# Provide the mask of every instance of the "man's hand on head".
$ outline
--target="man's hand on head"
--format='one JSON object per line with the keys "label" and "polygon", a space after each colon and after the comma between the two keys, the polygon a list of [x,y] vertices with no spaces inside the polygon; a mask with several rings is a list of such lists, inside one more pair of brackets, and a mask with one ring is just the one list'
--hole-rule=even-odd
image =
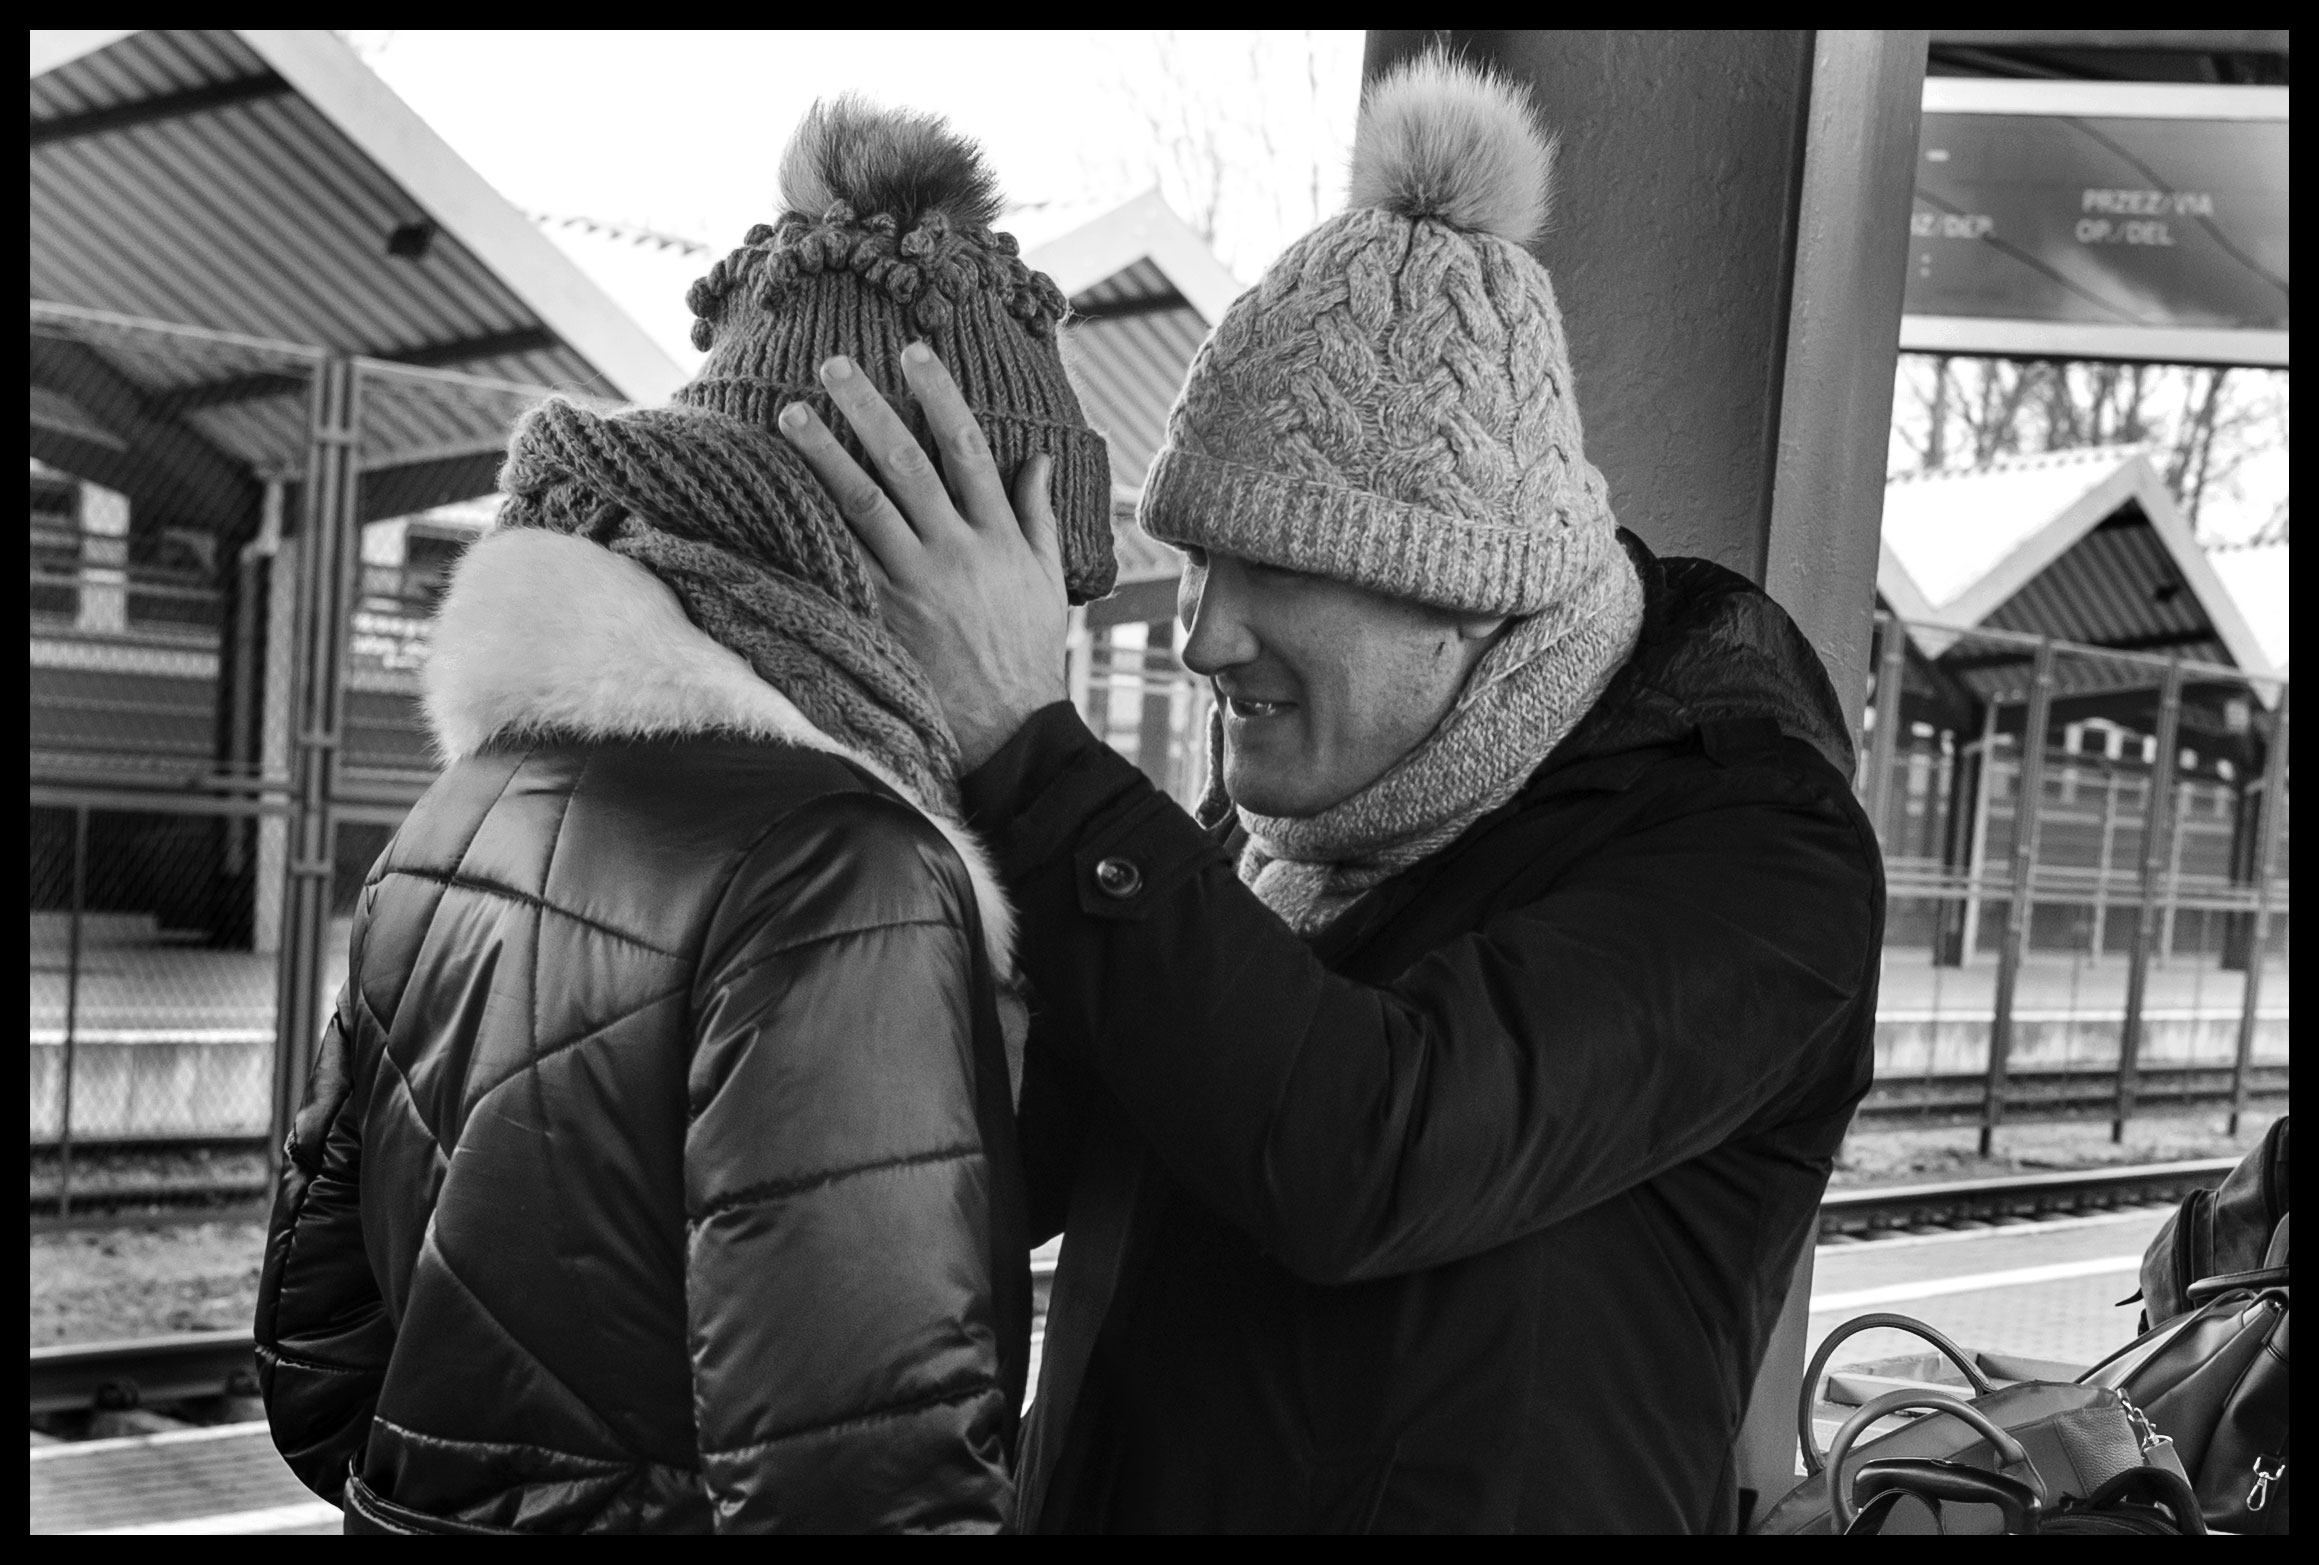
{"label": "man's hand on head", "polygon": [[967,771],[987,760],[1039,709],[1065,697],[1064,656],[1068,612],[1058,528],[1048,497],[1052,460],[1042,455],[1025,462],[1010,497],[985,438],[945,367],[919,342],[902,353],[902,375],[933,430],[942,457],[940,470],[865,375],[842,356],[822,364],[822,382],[878,471],[866,474],[807,405],[795,402],[780,412],[779,427],[824,485],[862,545],[887,625],[921,664],[955,733]]}

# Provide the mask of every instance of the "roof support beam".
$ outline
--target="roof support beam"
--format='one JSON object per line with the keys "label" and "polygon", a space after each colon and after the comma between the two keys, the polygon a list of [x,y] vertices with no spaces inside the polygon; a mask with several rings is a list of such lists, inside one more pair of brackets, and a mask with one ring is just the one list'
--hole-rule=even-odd
{"label": "roof support beam", "polygon": [[[141,390],[84,344],[34,335],[30,342],[30,380],[70,399],[128,444],[124,454],[77,442],[65,465],[78,476],[129,493],[136,509],[165,511],[171,521],[199,523],[227,536],[253,524],[260,490],[255,478],[184,423],[154,410]],[[40,454],[41,431],[35,430],[35,454]]]}
{"label": "roof support beam", "polygon": [[[306,393],[306,377],[264,369],[241,376],[221,376],[216,380],[201,380],[152,397],[153,413],[172,417],[204,408],[222,408],[238,401],[264,401],[267,397]],[[505,359],[520,352],[542,352],[557,345],[557,335],[542,327],[520,327],[513,332],[496,332],[451,343],[436,343],[402,352],[379,352],[387,364],[409,364],[415,369],[450,369],[451,364],[474,364],[482,359]]]}
{"label": "roof support beam", "polygon": [[[2071,653],[2111,651],[2145,653],[2207,644],[2224,645],[2219,633],[2211,625],[2070,646]],[[2032,661],[2033,653],[2027,649],[2002,649],[1970,656],[1942,658],[1937,665],[1955,675],[2024,665]]]}
{"label": "roof support beam", "polygon": [[1067,324],[1101,322],[1192,309],[1190,303],[1181,293],[1171,289],[1163,293],[1146,297],[1094,304],[1084,307],[1073,305]]}
{"label": "roof support beam", "polygon": [[288,81],[269,70],[261,74],[203,86],[67,116],[30,120],[30,145],[35,149],[50,143],[182,117],[238,103],[281,95],[291,90]]}
{"label": "roof support beam", "polygon": [[[197,410],[303,392],[307,384],[306,377],[279,372],[263,371],[229,376],[176,388],[151,398],[153,412],[173,416]],[[444,368],[554,348],[560,340],[544,328],[529,327],[376,356],[387,361],[423,368]]]}
{"label": "roof support beam", "polygon": [[424,368],[441,368],[550,349],[559,345],[560,339],[545,327],[531,326],[397,352],[388,352],[374,355],[387,361]]}

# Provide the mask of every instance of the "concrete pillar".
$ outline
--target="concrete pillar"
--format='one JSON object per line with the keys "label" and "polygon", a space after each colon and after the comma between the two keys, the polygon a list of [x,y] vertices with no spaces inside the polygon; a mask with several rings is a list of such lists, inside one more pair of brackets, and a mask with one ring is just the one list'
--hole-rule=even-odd
{"label": "concrete pillar", "polygon": [[[1858,736],[1866,691],[1883,484],[1926,41],[1924,32],[1376,30],[1367,35],[1366,77],[1438,41],[1524,81],[1559,143],[1554,217],[1536,252],[1552,272],[1568,335],[1588,455],[1604,473],[1618,518],[1660,553],[1710,557],[1766,586],[1818,647]],[[1739,1485],[1770,1500],[1793,1484],[1793,1399],[1802,1368],[1811,1253],[1807,1247],[1738,1444]]]}
{"label": "concrete pillar", "polygon": [[76,627],[87,632],[123,633],[127,628],[128,541],[131,513],[128,496],[84,481],[80,486],[81,559]]}

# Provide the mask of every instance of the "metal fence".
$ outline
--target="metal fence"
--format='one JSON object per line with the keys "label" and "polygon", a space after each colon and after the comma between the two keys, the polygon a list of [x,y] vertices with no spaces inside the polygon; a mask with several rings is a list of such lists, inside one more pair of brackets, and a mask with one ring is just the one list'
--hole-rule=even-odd
{"label": "metal fence", "polygon": [[121,1152],[273,1143],[301,1089],[322,1012],[345,970],[347,917],[364,873],[432,775],[417,693],[427,622],[452,546],[402,517],[488,489],[511,421],[546,390],[35,302],[32,307],[33,437],[30,520],[30,1114],[34,1199],[69,1210],[81,1167]]}
{"label": "metal fence", "polygon": [[[2286,1098],[2289,1048],[2287,682],[2164,655],[2074,645],[2032,635],[1901,624],[1881,614],[1855,787],[1879,832],[1890,890],[1877,1031],[1877,1082],[1862,1114],[1881,1123],[1980,1124],[1984,1149],[2005,1119],[2106,1118],[2117,1135],[2138,1111],[2210,1107],[2230,1117]],[[1189,808],[1205,780],[1209,693],[1177,660],[1170,623],[1075,632],[1072,693],[1093,730]]]}
{"label": "metal fence", "polygon": [[[79,1159],[141,1149],[277,1143],[346,960],[348,916],[363,875],[431,774],[417,698],[429,613],[459,539],[401,519],[440,498],[475,493],[511,420],[542,390],[36,306],[30,586],[30,1125],[36,1199],[70,1207]],[[1884,843],[1891,894],[1871,1114],[1999,1125],[2008,1118],[2103,1114],[2118,1124],[2152,1104],[2209,1103],[2236,1112],[2285,1094],[2289,1042],[2287,685],[2178,659],[1882,620],[1857,787]],[[1210,692],[1179,663],[1171,623],[1108,623],[1079,616],[1070,643],[1071,692],[1094,731],[1189,807],[1206,777]],[[135,494],[106,486],[109,460],[144,444],[166,458]]]}
{"label": "metal fence", "polygon": [[1878,1082],[1869,1110],[1979,1121],[1984,1147],[2007,1116],[2104,1115],[2117,1133],[2142,1104],[2218,1105],[2235,1121],[2255,1099],[2284,1099],[2288,1058],[2288,685],[2227,668],[2013,634],[1899,624],[1886,616],[1878,624],[1875,685],[1856,785],[1883,843],[1890,896],[1879,1011]]}

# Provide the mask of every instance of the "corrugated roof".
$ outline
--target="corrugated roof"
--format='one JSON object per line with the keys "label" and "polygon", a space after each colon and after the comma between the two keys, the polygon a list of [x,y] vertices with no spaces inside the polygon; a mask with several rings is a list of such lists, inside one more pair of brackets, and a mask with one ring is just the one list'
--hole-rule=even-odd
{"label": "corrugated roof", "polygon": [[[327,33],[173,29],[134,32],[30,78],[29,293],[49,303],[463,374],[507,388],[390,378],[371,384],[362,429],[365,467],[428,467],[413,491],[441,499],[491,478],[484,452],[501,440],[520,398],[544,387],[622,399],[657,400],[682,377],[646,334]],[[172,444],[191,454],[179,467],[301,470],[309,418],[301,359],[122,329],[45,329],[35,318],[33,383],[142,457]],[[247,511],[247,494],[211,475],[221,514]],[[74,420],[52,408],[50,435]]]}
{"label": "corrugated roof", "polygon": [[1072,368],[1090,420],[1105,433],[1111,447],[1115,485],[1138,489],[1162,440],[1169,411],[1209,326],[1148,258],[1072,297],[1073,309],[1085,318],[1069,329]]}
{"label": "corrugated roof", "polygon": [[386,244],[398,227],[440,220],[234,33],[222,30],[157,30],[138,33],[30,81],[30,280],[32,297],[615,397],[632,393],[547,329],[540,312],[456,235],[440,228],[418,259],[389,255]]}
{"label": "corrugated roof", "polygon": [[[2195,543],[2142,447],[2110,446],[2000,460],[1980,469],[1900,477],[1888,483],[1879,584],[1883,597],[1906,618],[2043,635],[2073,643],[2160,654],[2268,673],[2272,666],[2234,600]],[[1993,667],[2012,658],[1974,655],[1948,634],[1919,627],[1911,634],[1926,656]],[[2119,665],[2108,674],[2072,673],[2064,684],[2146,683],[2151,673]]]}

